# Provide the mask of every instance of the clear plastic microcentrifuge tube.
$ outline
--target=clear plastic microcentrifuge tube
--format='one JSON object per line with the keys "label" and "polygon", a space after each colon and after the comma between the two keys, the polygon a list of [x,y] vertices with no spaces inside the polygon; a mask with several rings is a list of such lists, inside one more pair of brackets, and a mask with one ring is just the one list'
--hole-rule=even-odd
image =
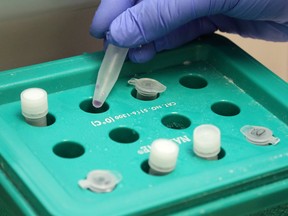
{"label": "clear plastic microcentrifuge tube", "polygon": [[26,122],[31,125],[36,126],[42,127],[43,126],[47,126],[48,103],[47,97],[47,93],[44,89],[38,88],[30,88],[23,91],[22,92],[20,96],[21,98],[21,103],[22,113],[25,118]]}
{"label": "clear plastic microcentrifuge tube", "polygon": [[149,174],[154,175],[163,175],[167,174],[171,172],[175,169],[177,161],[179,150],[179,148],[177,144],[170,140],[166,139],[156,139],[151,145],[151,150],[148,162],[150,168],[149,170]]}
{"label": "clear plastic microcentrifuge tube", "polygon": [[128,50],[128,48],[123,48],[117,47],[111,44],[109,44],[107,49],[103,60],[99,70],[96,84],[93,99],[93,105],[96,109],[102,106],[110,92],[117,80],[122,67],[126,57]]}

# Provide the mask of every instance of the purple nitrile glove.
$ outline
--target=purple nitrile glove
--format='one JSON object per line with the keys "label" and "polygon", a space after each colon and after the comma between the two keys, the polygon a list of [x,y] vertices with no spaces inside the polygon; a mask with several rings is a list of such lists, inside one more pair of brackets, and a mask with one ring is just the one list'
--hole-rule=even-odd
{"label": "purple nitrile glove", "polygon": [[201,35],[215,32],[217,30],[230,33],[235,33],[245,37],[257,38],[272,41],[288,41],[288,0],[137,0],[102,0],[93,20],[90,31],[92,35],[98,38],[102,38],[106,36],[108,42],[118,46],[131,48],[129,52],[129,58],[135,62],[144,62],[150,60],[158,52],[167,49],[171,49],[186,43]]}

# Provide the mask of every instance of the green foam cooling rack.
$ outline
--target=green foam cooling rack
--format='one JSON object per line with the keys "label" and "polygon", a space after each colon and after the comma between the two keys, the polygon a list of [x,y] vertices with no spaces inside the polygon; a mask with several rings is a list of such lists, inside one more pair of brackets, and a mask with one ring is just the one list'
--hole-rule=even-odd
{"label": "green foam cooling rack", "polygon": [[[151,61],[146,64],[125,63],[118,80],[103,107],[96,110],[91,104],[97,73],[104,53],[87,54],[31,66],[0,72],[0,169],[0,193],[5,206],[1,208],[27,215],[138,215],[168,214],[182,215],[217,214],[226,215],[247,213],[260,210],[267,207],[287,202],[288,182],[288,85],[235,45],[221,36],[211,35],[197,40],[176,50],[160,53]],[[180,150],[176,169],[170,174],[163,176],[152,176],[147,173],[150,144],[157,138],[168,138],[179,144]],[[22,116],[19,98],[21,91],[31,87],[39,87],[48,91],[49,110],[47,127],[35,127],[27,124]],[[198,158],[192,151],[193,129],[202,124],[215,124],[222,132],[222,148],[218,160],[211,161]],[[123,179],[112,192],[101,194],[82,189],[78,185],[78,181],[85,178],[88,172],[99,169],[115,170],[121,173]],[[147,101],[135,99],[135,89],[126,83],[131,77],[142,78],[153,78],[168,87],[156,100]],[[240,128],[245,125],[255,125],[267,127],[281,140],[278,145],[259,146],[249,143],[241,133]]]}

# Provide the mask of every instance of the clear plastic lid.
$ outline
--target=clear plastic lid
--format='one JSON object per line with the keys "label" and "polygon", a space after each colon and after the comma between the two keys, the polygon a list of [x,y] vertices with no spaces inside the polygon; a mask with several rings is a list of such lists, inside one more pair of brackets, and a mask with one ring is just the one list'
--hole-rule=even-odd
{"label": "clear plastic lid", "polygon": [[89,189],[94,192],[100,193],[104,193],[111,192],[121,180],[122,178],[121,174],[115,171],[105,170],[94,170],[90,172],[89,172],[85,180],[80,180],[78,183],[81,188],[85,189]]}
{"label": "clear plastic lid", "polygon": [[249,142],[258,145],[266,145],[270,144],[275,145],[279,143],[280,141],[280,139],[276,137],[273,136],[273,132],[268,128],[260,126],[256,126],[246,125],[240,129],[241,132],[246,138]]}
{"label": "clear plastic lid", "polygon": [[165,86],[159,82],[153,79],[147,78],[141,78],[139,79],[133,78],[128,81],[129,84],[134,85],[136,90],[138,94],[140,94],[144,96],[153,96],[163,92],[166,90],[166,86]]}

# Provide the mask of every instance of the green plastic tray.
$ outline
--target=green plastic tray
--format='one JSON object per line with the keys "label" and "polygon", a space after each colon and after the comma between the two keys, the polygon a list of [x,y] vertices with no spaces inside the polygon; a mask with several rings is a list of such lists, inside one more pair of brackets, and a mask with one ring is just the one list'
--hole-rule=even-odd
{"label": "green plastic tray", "polygon": [[[151,61],[146,64],[125,63],[121,75],[103,107],[97,110],[92,108],[91,99],[94,90],[97,73],[104,53],[88,54],[12,70],[0,73],[0,164],[3,175],[0,179],[1,184],[14,188],[5,190],[22,210],[23,214],[32,212],[36,215],[90,215],[165,214],[193,215],[219,213],[225,215],[249,213],[288,201],[288,165],[288,85],[235,45],[221,36],[214,35],[204,37],[176,50],[160,53]],[[180,147],[179,157],[175,171],[165,176],[152,176],[147,173],[147,160],[149,156],[150,145],[156,138],[166,138],[174,140]],[[22,90],[31,87],[39,87],[48,91],[49,111],[47,127],[35,127],[27,124],[22,117],[19,96]],[[222,135],[222,150],[218,161],[209,161],[196,157],[192,150],[192,137],[193,129],[202,124],[214,124],[220,128]],[[88,172],[96,169],[116,170],[122,174],[123,178],[112,193],[98,194],[78,187],[78,181],[85,178]],[[168,87],[156,100],[146,101],[139,100],[134,97],[135,91],[127,82],[132,77],[154,78]],[[278,145],[260,146],[249,143],[241,133],[240,128],[245,125],[256,125],[270,128],[281,140]]]}

